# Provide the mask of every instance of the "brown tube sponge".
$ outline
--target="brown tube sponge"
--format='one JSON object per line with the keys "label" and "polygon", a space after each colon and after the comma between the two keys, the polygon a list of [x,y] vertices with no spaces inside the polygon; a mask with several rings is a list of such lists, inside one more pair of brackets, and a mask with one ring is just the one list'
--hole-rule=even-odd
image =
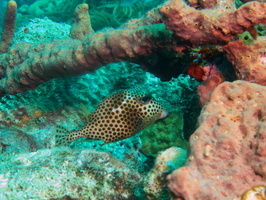
{"label": "brown tube sponge", "polygon": [[88,12],[89,7],[88,4],[84,3],[85,4],[80,4],[76,7],[75,12],[75,17],[74,22],[71,28],[70,35],[70,37],[75,39],[84,40],[86,35],[94,32],[94,31],[91,26],[90,16]]}
{"label": "brown tube sponge", "polygon": [[9,1],[7,6],[4,21],[4,25],[2,35],[2,40],[0,46],[0,53],[8,52],[7,51],[8,47],[11,45],[14,34],[16,21],[16,15],[17,5],[15,1]]}

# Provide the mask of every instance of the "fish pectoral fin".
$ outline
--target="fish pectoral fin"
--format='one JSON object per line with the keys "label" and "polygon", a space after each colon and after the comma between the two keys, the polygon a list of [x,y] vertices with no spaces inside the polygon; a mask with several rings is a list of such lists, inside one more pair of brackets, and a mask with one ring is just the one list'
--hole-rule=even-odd
{"label": "fish pectoral fin", "polygon": [[99,145],[102,146],[108,144],[110,142],[105,142],[101,144]]}
{"label": "fish pectoral fin", "polygon": [[91,142],[95,141],[95,139],[91,139],[91,138],[84,137],[84,139],[80,142],[85,142],[83,141],[87,142]]}
{"label": "fish pectoral fin", "polygon": [[93,112],[91,112],[82,102],[80,105],[81,112],[88,122],[90,121],[90,117],[92,116]]}
{"label": "fish pectoral fin", "polygon": [[69,138],[70,131],[69,131],[65,128],[60,126],[56,126],[55,142],[55,146],[67,146],[71,143],[70,142],[68,138]]}

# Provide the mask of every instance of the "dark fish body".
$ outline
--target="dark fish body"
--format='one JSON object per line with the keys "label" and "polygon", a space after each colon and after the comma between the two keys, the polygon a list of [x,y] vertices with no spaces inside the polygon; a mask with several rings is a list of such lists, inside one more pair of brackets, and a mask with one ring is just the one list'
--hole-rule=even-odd
{"label": "dark fish body", "polygon": [[64,130],[59,131],[59,133],[56,138],[56,145],[68,144],[73,141],[81,137],[86,137],[92,139],[96,139],[105,141],[104,145],[105,144],[118,141],[132,136],[139,132],[157,120],[166,116],[167,114],[160,103],[156,101],[150,96],[146,94],[140,87],[135,87],[134,89],[124,90],[118,92],[113,94],[105,99],[99,104],[94,113],[90,116],[86,125],[77,131],[71,132],[68,134],[64,134]]}

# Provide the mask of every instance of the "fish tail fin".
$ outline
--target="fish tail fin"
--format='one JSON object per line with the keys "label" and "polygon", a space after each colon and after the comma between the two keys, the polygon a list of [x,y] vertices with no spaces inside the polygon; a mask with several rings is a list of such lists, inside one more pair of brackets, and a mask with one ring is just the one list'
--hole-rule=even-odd
{"label": "fish tail fin", "polygon": [[65,128],[60,126],[56,126],[55,144],[55,146],[68,146],[71,142],[70,140],[69,142],[69,137],[70,131],[69,131]]}

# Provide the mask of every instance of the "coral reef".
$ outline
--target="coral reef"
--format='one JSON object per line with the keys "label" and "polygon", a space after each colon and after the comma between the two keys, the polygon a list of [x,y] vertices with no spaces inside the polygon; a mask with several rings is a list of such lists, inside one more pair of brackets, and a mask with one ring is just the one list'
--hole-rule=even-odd
{"label": "coral reef", "polygon": [[[39,84],[52,78],[67,76],[79,75],[84,73],[91,72],[103,65],[109,62],[121,61],[125,58],[134,57],[136,53],[139,54],[144,55],[150,52],[151,49],[155,50],[149,37],[156,39],[157,48],[161,47],[160,43],[165,37],[169,37],[170,32],[166,32],[166,34],[160,32],[160,29],[164,29],[164,25],[150,26],[150,28],[131,30],[126,30],[127,34],[121,30],[111,30],[100,33],[90,34],[90,37],[83,43],[77,40],[58,40],[57,42],[33,44],[24,43],[20,43],[10,49],[11,55],[0,54],[0,59],[3,59],[3,63],[0,67],[0,77],[2,77],[0,81],[0,97],[6,93],[11,94],[15,94],[19,92],[23,92],[30,89],[35,89]],[[19,65],[13,70],[10,69],[9,60],[12,60],[14,65]],[[24,55],[28,58],[23,61],[22,56],[20,55]],[[106,43],[102,43],[102,39],[106,41]],[[113,31],[118,33],[112,34]],[[130,46],[135,48],[127,48]],[[6,56],[10,58],[5,59]]]}
{"label": "coral reef", "polygon": [[[10,129],[9,130],[5,129],[0,132],[1,134],[0,139],[1,153],[7,155],[11,156],[18,153],[24,153],[33,152],[40,148],[44,146],[43,144],[37,142],[33,136],[24,132],[20,130]],[[24,145],[17,145],[18,143],[22,144]]]}
{"label": "coral reef", "polygon": [[222,199],[226,200],[239,199],[243,193],[251,188],[255,185],[263,185],[266,179],[265,162],[265,115],[266,117],[265,109],[266,91],[265,87],[256,84],[243,81],[236,81],[232,83],[226,82],[219,85],[214,91],[211,96],[210,102],[204,108],[199,118],[199,127],[190,138],[190,152],[185,166],[178,169],[168,176],[169,183],[169,187],[173,195],[173,199],[183,199],[187,200],[202,199],[207,200]]}
{"label": "coral reef", "polygon": [[13,40],[13,44],[16,45],[17,43],[24,42],[30,43],[43,42],[51,42],[56,39],[63,39],[68,37],[70,33],[70,30],[71,26],[67,24],[61,23],[60,24],[52,21],[47,18],[42,19],[38,18],[36,18],[31,20],[27,23],[22,26],[20,26],[16,31]]}
{"label": "coral reef", "polygon": [[[168,111],[173,112],[180,109],[187,117],[183,120],[190,122],[196,120],[199,110],[192,104],[197,101],[196,87],[198,86],[198,82],[188,76],[181,76],[177,78],[173,78],[170,82],[163,82],[158,78],[148,73],[143,73],[141,67],[130,63],[121,62],[103,67],[93,73],[75,77],[70,77],[58,79],[54,79],[40,85],[37,89],[28,91],[26,93],[14,95],[5,95],[0,101],[0,110],[2,111],[0,121],[0,128],[15,126],[22,128],[29,123],[34,128],[37,124],[40,128],[46,121],[48,124],[53,122],[55,116],[69,115],[68,107],[74,107],[76,112],[84,113],[85,107],[90,113],[94,111],[99,102],[112,93],[123,88],[130,88],[137,84],[145,85],[154,98],[163,103]],[[41,117],[36,118],[34,113],[38,111],[43,113]],[[79,117],[82,121],[86,119],[82,113]],[[21,119],[27,117],[29,121]],[[71,116],[75,116],[73,113]]]}
{"label": "coral reef", "polygon": [[[216,1],[216,3],[209,1],[205,2],[211,4],[212,9],[201,10],[197,10],[193,8],[188,6],[184,1],[180,0],[172,0],[168,1],[162,6],[161,11],[165,16],[162,20],[166,25],[167,29],[172,30],[175,35],[184,39],[193,44],[215,44],[227,41],[234,38],[236,34],[242,33],[249,28],[261,23],[265,23],[265,4],[256,2],[251,2],[253,3],[243,5],[243,6],[236,10],[235,9],[234,0],[224,1]],[[262,12],[257,12],[260,10]]]}
{"label": "coral reef", "polygon": [[[92,24],[96,29],[97,30],[101,29],[105,27],[110,27],[117,28],[130,19],[137,18],[141,17],[144,13],[144,9],[145,3],[144,5],[144,0],[139,0],[130,5],[125,4],[121,4],[120,2],[112,2],[98,6],[95,6],[92,10],[91,8],[90,13],[92,17]],[[101,24],[98,23],[101,22]]]}
{"label": "coral reef", "polygon": [[248,81],[260,84],[261,85],[266,85],[266,78],[265,80],[266,72],[266,44],[265,37],[258,37],[258,39],[253,41],[253,44],[247,45],[249,44],[245,44],[242,40],[237,40],[226,45],[223,48],[226,52],[227,59],[234,65],[235,71],[238,78],[239,79]]}
{"label": "coral reef", "polygon": [[190,52],[190,57],[191,61],[189,66],[187,72],[189,76],[196,79],[196,80],[201,82],[206,80],[210,75],[215,74],[220,74],[222,77],[222,74],[217,67],[217,65],[221,62],[223,58],[223,54],[219,48],[208,48],[204,47],[206,48],[195,49],[194,48],[192,52]]}
{"label": "coral reef", "polygon": [[141,152],[148,156],[151,156],[156,157],[160,151],[164,150],[173,146],[177,146],[182,148],[185,149],[187,148],[187,142],[184,138],[183,133],[183,113],[179,111],[180,112],[176,112],[169,114],[169,116],[157,122],[155,122],[155,126],[152,126],[144,130],[140,137],[142,143]]}
{"label": "coral reef", "polygon": [[[264,31],[266,22],[266,3],[250,2],[236,8],[234,0],[210,0],[167,0],[138,19],[133,19],[123,24],[128,18],[122,19],[124,14],[134,17],[142,15],[142,9],[135,13],[135,7],[121,6],[111,6],[111,11],[102,14],[102,21],[108,21],[111,15],[116,17],[118,28],[105,28],[92,33],[87,4],[78,5],[76,12],[76,22],[80,22],[76,39],[69,37],[69,25],[63,25],[55,29],[56,24],[46,19],[37,19],[19,29],[12,47],[11,42],[14,24],[13,17],[16,10],[9,6],[6,13],[7,20],[11,20],[11,28],[3,27],[10,33],[4,33],[3,38],[8,37],[7,43],[1,42],[5,47],[0,56],[0,161],[0,199],[80,199],[84,198],[113,199],[144,199],[143,184],[147,199],[169,199],[166,187],[166,175],[171,173],[168,177],[172,198],[178,200],[246,199],[265,190],[265,102],[266,94],[265,87],[256,84],[265,85],[265,76],[266,56]],[[143,84],[156,100],[161,101],[173,115],[150,128],[148,135],[155,134],[153,138],[140,143],[145,135],[137,135],[119,142],[102,146],[99,142],[81,139],[72,143],[71,148],[54,148],[55,125],[59,124],[71,130],[77,129],[86,123],[87,118],[101,100],[120,89],[130,87],[136,84]],[[73,8],[84,1],[48,0],[39,0],[28,7],[20,8],[21,13],[31,13],[41,16],[59,16],[63,11],[62,18],[73,16]],[[199,127],[190,138],[188,161],[182,166],[186,158],[186,152],[175,147],[178,140],[186,149],[186,140],[195,129],[195,123],[200,107],[195,89],[199,84],[196,80],[180,74],[188,72],[190,54],[200,48],[195,59],[207,60],[200,65],[190,65],[196,69],[194,78],[206,82],[199,86],[198,90],[203,108],[199,121]],[[226,57],[233,64],[237,78],[255,83],[241,81],[220,83],[228,79],[220,68],[230,64],[216,65],[215,57]],[[158,151],[163,150],[171,146],[175,146],[158,155],[154,169],[148,172]],[[156,143],[153,139],[160,135],[166,135],[167,128],[172,135],[167,135],[167,143],[160,137]],[[171,124],[178,116],[173,116],[178,112],[181,116],[178,126]],[[80,20],[79,7],[83,9],[84,21]],[[159,76],[163,73],[161,80],[143,70],[151,72]],[[41,30],[36,24],[46,23],[45,29]],[[48,26],[53,27],[52,32],[59,32],[48,34]],[[160,141],[159,149],[154,148]],[[213,57],[208,61],[207,55]],[[10,5],[14,5],[14,1],[10,1]],[[179,138],[174,135],[178,131]],[[75,29],[76,24],[71,27]]]}
{"label": "coral reef", "polygon": [[[73,11],[77,5],[82,3],[85,1],[81,0],[70,1],[66,0],[38,0],[40,1],[36,1],[31,4],[24,4],[18,8],[18,14],[19,18],[27,18],[25,19],[34,18],[42,18],[46,16],[55,21],[64,21],[70,18],[69,17],[69,16],[73,16]],[[24,19],[23,19],[19,19],[19,21],[28,21]]]}
{"label": "coral reef", "polygon": [[165,189],[167,182],[165,178],[171,171],[180,167],[185,163],[187,154],[186,150],[179,148],[175,147],[171,147],[162,152],[157,156],[154,168],[147,175],[144,180],[144,190],[148,199],[154,200],[169,199],[169,192]]}
{"label": "coral reef", "polygon": [[213,92],[216,87],[224,81],[223,77],[222,77],[218,75],[214,74],[209,77],[208,77],[204,83],[204,84],[199,85],[197,89],[198,90],[198,94],[200,98],[200,100],[199,98],[202,108],[210,98],[211,93]]}
{"label": "coral reef", "polygon": [[156,0],[150,1],[144,0],[140,0],[129,3],[126,1],[123,2],[115,0],[102,1],[100,0],[96,1],[90,0],[81,0],[71,1],[61,0],[57,1],[53,0],[39,0],[35,2],[28,1],[24,3],[17,1],[19,5],[18,10],[18,24],[22,24],[26,22],[30,19],[48,17],[52,20],[56,22],[60,22],[71,23],[73,17],[72,13],[75,8],[78,4],[86,3],[90,5],[90,12],[93,29],[97,31],[107,27],[117,28],[130,19],[134,18],[138,18],[145,14],[149,10],[161,3],[161,0]]}
{"label": "coral reef", "polygon": [[113,157],[108,153],[87,149],[77,151],[67,148],[62,149],[58,148],[54,148],[51,150],[47,149],[38,151],[30,154],[21,154],[14,156],[7,157],[1,160],[0,169],[1,169],[0,182],[0,199],[4,200],[11,199],[56,199],[61,198],[67,195],[71,198],[84,199],[106,199],[110,200],[115,199],[139,199],[133,192],[138,187],[142,178],[138,172],[129,168],[120,161]]}
{"label": "coral reef", "polygon": [[[257,2],[252,2],[235,9],[233,1],[227,1],[224,5],[222,1],[218,1],[213,9],[202,10],[198,10],[185,4],[182,0],[169,0],[159,7],[149,12],[146,18],[140,19],[138,23],[132,21],[118,29],[107,29],[89,35],[83,43],[71,39],[55,41],[50,43],[46,43],[32,44],[22,43],[10,48],[8,53],[0,55],[2,62],[0,69],[0,96],[7,94],[14,94],[36,88],[39,84],[52,78],[67,76],[73,76],[91,72],[107,63],[133,59],[142,56],[149,55],[163,48],[173,49],[179,51],[195,45],[210,44],[223,44],[228,42],[238,34],[243,32],[260,23],[265,24],[265,4]],[[164,23],[157,24],[153,24],[157,21]],[[7,61],[12,60],[12,65]]]}
{"label": "coral reef", "polygon": [[[37,89],[28,91],[22,94],[12,95],[5,95],[0,101],[0,135],[4,136],[1,141],[3,146],[8,145],[0,156],[4,156],[16,153],[25,153],[34,152],[39,149],[44,148],[51,148],[55,145],[53,136],[55,132],[56,125],[61,125],[70,130],[76,129],[82,127],[86,122],[86,116],[91,113],[102,99],[114,92],[122,88],[128,88],[138,84],[143,84],[154,97],[165,104],[168,110],[174,112],[179,109],[188,116],[184,121],[188,120],[191,128],[191,121],[195,121],[198,115],[194,116],[192,110],[195,106],[190,102],[196,100],[196,89],[198,82],[188,76],[181,76],[177,78],[173,78],[170,82],[163,82],[158,78],[149,73],[144,73],[140,66],[131,63],[121,62],[122,63],[110,64],[97,70],[93,73],[75,77],[70,77],[51,80],[40,85]],[[81,150],[85,148],[108,152],[131,168],[136,170],[144,176],[151,167],[152,160],[141,153],[141,147],[140,134],[122,141],[101,146],[101,141],[80,140],[71,145],[71,148]],[[160,125],[161,128],[174,130],[171,123],[172,116],[167,122]],[[155,127],[151,126],[151,128],[157,136],[159,130]],[[182,114],[179,110],[177,117],[182,116],[179,122],[183,123]],[[183,125],[180,123],[180,130]],[[16,141],[21,141],[19,145]],[[179,135],[181,137],[182,129]],[[194,119],[191,120],[192,115]],[[182,139],[183,142],[187,142]]]}
{"label": "coral reef", "polygon": [[259,37],[260,36],[266,36],[266,26],[262,24],[260,24],[256,26],[257,32]]}
{"label": "coral reef", "polygon": [[251,36],[250,32],[246,31],[243,33],[238,35],[238,38],[245,42],[248,46],[249,45],[253,44],[254,39],[252,35]]}

